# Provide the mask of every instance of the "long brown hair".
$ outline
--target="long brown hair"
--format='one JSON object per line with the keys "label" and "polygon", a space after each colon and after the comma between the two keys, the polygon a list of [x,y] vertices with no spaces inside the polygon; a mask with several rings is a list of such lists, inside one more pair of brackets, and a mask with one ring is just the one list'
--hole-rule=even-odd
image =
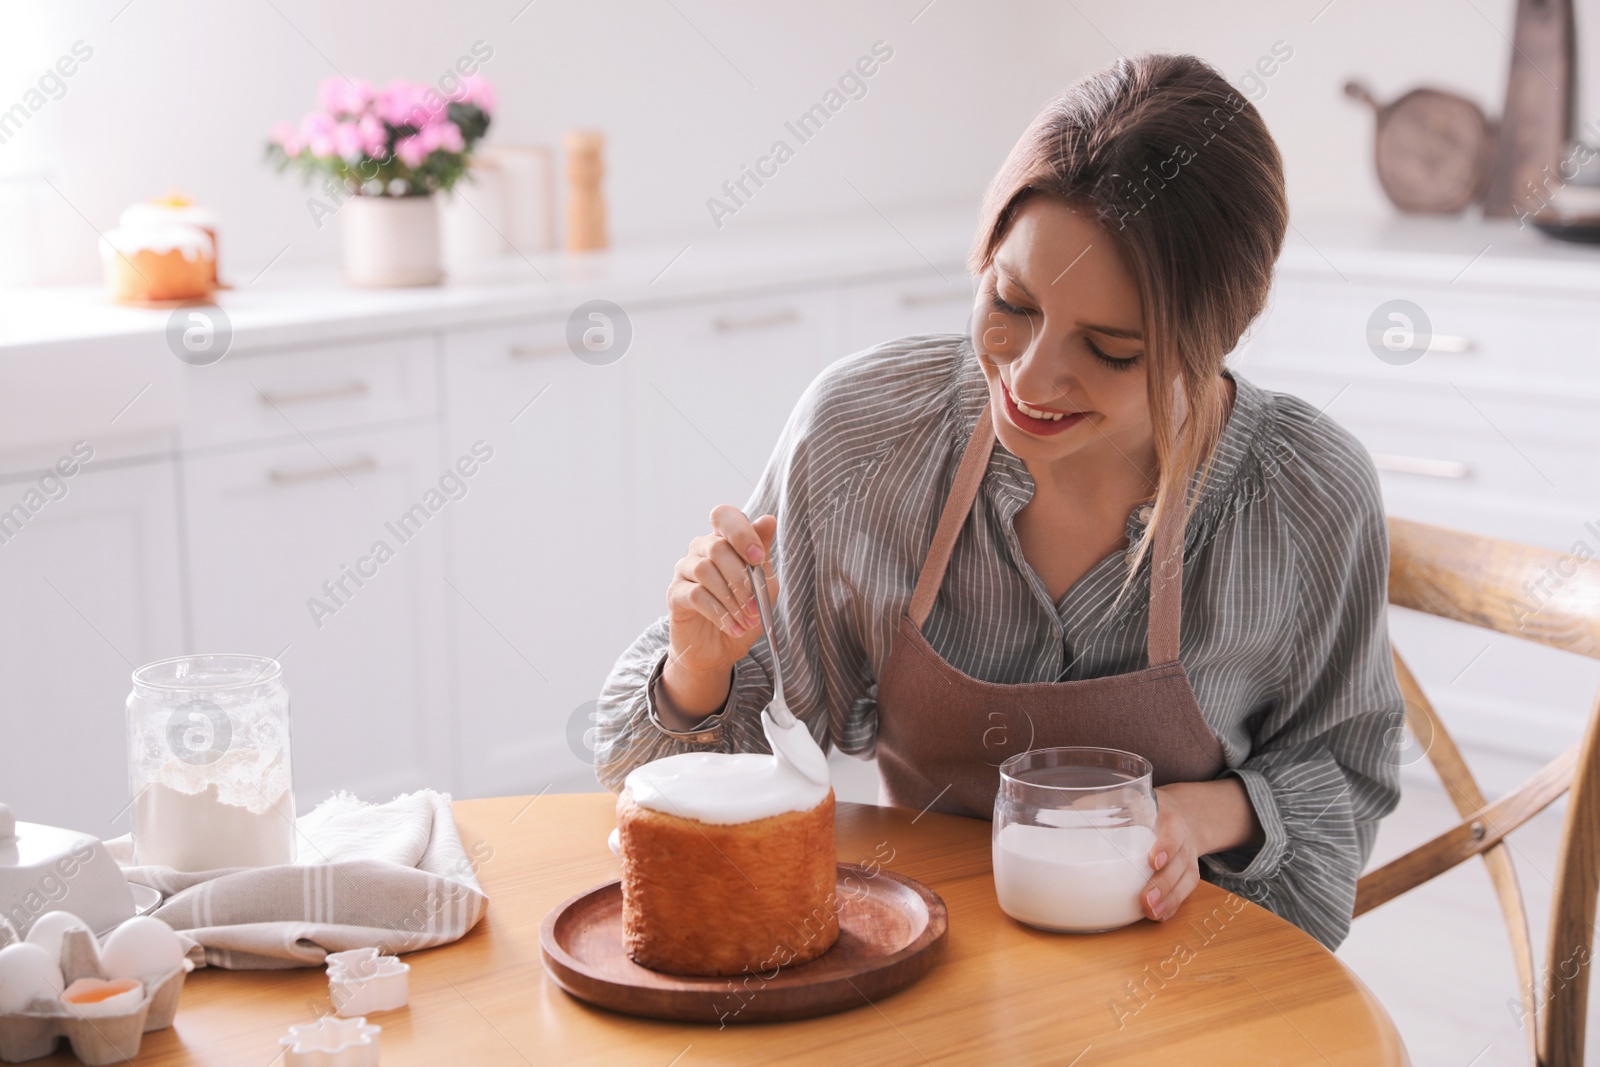
{"label": "long brown hair", "polygon": [[1192,504],[1186,491],[1190,472],[1200,471],[1202,485],[1226,417],[1227,391],[1221,376],[1224,359],[1264,306],[1288,221],[1281,157],[1257,110],[1210,65],[1191,55],[1154,54],[1125,59],[1081,79],[1048,103],[1028,126],[987,189],[967,267],[976,276],[990,269],[994,254],[1023,201],[1035,195],[1054,196],[1088,212],[1109,234],[1141,288],[1148,395],[1159,467],[1154,516],[1131,559],[1130,575],[1150,549],[1151,533],[1171,508],[1186,519]]}

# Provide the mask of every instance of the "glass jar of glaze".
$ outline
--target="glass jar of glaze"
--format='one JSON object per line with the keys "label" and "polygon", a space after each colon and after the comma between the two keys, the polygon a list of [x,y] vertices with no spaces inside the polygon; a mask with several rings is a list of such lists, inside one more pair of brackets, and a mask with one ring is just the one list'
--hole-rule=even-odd
{"label": "glass jar of glaze", "polygon": [[1153,875],[1148,859],[1155,842],[1156,807],[1152,787],[1152,765],[1143,756],[1115,749],[1090,747],[1059,747],[1030,750],[1003,762],[992,827],[992,859],[998,902],[1006,914],[1028,925],[1052,931],[1095,932],[1123,927],[1143,917],[1139,894]]}

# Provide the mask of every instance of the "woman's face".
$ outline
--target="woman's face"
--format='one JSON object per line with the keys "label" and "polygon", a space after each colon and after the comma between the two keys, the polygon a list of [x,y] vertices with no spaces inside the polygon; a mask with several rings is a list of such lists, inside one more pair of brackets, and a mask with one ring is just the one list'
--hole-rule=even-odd
{"label": "woman's face", "polygon": [[[973,342],[988,382],[998,438],[1005,447],[1035,468],[1092,449],[1142,465],[1153,457],[1153,432],[1147,396],[1140,292],[1107,231],[1086,214],[1053,197],[1033,196],[1024,202],[981,281],[973,318]],[[1028,410],[1050,413],[1030,418]]]}

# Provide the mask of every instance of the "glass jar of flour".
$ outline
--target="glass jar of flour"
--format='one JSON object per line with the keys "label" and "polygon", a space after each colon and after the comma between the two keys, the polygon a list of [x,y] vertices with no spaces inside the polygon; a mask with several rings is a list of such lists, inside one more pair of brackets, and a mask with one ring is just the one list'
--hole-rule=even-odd
{"label": "glass jar of flour", "polygon": [[126,705],[130,788],[132,795],[134,864],[159,865],[190,872],[232,867],[256,867],[293,863],[295,856],[295,814],[290,757],[289,698],[277,660],[249,655],[197,655],[159,661],[136,669]]}

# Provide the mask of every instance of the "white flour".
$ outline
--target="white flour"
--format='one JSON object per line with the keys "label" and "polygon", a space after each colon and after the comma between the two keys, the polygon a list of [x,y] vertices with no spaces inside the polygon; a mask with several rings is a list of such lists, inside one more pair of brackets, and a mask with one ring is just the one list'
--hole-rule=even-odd
{"label": "white flour", "polygon": [[295,856],[294,803],[286,767],[274,766],[264,778],[254,762],[255,753],[234,750],[211,765],[195,765],[173,760],[162,767],[159,777],[136,796],[133,819],[135,862],[141,865],[164,865],[183,871],[200,871],[231,867],[256,867],[292,863]]}

